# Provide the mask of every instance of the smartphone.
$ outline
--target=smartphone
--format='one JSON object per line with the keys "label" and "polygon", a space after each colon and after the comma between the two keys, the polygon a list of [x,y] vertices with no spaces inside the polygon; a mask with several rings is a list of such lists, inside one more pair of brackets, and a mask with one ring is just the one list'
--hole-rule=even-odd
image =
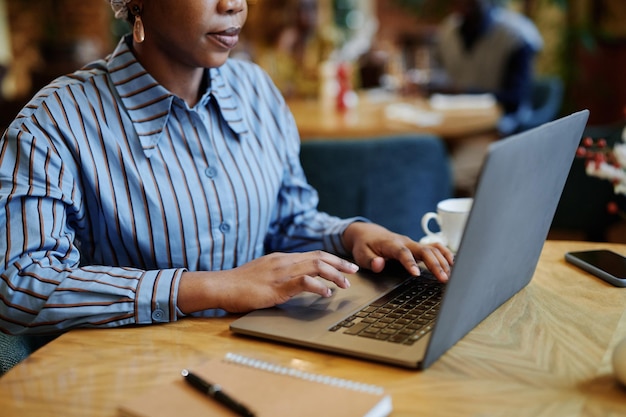
{"label": "smartphone", "polygon": [[600,278],[617,287],[626,287],[626,257],[610,250],[603,249],[597,250],[567,252],[565,256],[566,261]]}

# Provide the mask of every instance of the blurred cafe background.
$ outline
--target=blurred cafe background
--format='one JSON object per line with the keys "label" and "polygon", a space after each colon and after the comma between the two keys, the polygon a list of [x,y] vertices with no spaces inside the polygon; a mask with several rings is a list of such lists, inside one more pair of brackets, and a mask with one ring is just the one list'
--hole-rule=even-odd
{"label": "blurred cafe background", "polygon": [[[450,164],[450,178],[436,174],[448,182],[424,193],[433,201],[449,195],[471,195],[486,144],[504,136],[497,126],[504,108],[484,94],[458,94],[468,101],[450,99],[450,94],[437,94],[431,87],[442,71],[438,56],[438,30],[451,12],[454,0],[249,0],[249,19],[233,56],[258,63],[269,73],[293,110],[303,142],[303,163],[312,183],[320,189],[322,208],[343,216],[342,207],[333,207],[329,199],[341,198],[342,189],[325,191],[334,182],[332,169],[320,169],[322,159],[336,157],[332,147],[309,156],[313,144],[364,143],[394,137],[427,136],[440,142],[445,154],[442,164]],[[607,147],[621,142],[626,116],[626,2],[618,0],[500,0],[497,4],[531,20],[543,42],[532,63],[532,83],[527,90],[535,114],[528,124],[508,133],[512,134],[585,107],[591,111],[586,136],[607,141]],[[50,81],[112,51],[119,38],[129,30],[128,24],[114,19],[107,0],[0,0],[0,132],[4,130],[34,93]],[[584,157],[575,158],[550,234],[550,238],[626,242],[626,200],[610,181],[586,174]],[[390,215],[379,208],[359,209],[371,217]],[[417,178],[421,165],[417,168],[406,167],[408,179]],[[413,228],[422,213],[411,212]],[[368,168],[354,165],[353,171]],[[424,210],[433,211],[432,202]]]}

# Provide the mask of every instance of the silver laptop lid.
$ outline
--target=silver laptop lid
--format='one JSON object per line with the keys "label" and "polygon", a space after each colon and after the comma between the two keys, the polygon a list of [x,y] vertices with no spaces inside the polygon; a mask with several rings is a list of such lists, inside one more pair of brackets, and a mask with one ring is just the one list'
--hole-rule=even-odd
{"label": "silver laptop lid", "polygon": [[456,257],[454,266],[422,366],[426,368],[492,312],[529,283],[534,272],[546,238],[589,114],[587,109],[539,127],[493,143],[484,162],[472,209],[467,222],[463,238]]}

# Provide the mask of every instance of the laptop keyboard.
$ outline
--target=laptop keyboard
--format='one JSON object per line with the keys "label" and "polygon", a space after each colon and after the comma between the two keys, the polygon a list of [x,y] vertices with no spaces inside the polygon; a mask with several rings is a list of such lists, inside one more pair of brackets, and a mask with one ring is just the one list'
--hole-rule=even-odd
{"label": "laptop keyboard", "polygon": [[423,277],[411,278],[389,293],[384,295],[356,313],[329,329],[335,332],[343,330],[343,334],[351,335],[409,345],[413,344],[432,329],[441,301],[445,285],[433,279]]}

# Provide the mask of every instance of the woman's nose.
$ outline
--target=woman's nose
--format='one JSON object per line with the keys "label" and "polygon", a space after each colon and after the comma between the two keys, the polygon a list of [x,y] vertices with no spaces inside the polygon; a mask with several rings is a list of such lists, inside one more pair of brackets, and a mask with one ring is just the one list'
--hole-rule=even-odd
{"label": "woman's nose", "polygon": [[218,6],[218,11],[221,13],[234,14],[242,12],[246,6],[246,0],[220,0]]}

